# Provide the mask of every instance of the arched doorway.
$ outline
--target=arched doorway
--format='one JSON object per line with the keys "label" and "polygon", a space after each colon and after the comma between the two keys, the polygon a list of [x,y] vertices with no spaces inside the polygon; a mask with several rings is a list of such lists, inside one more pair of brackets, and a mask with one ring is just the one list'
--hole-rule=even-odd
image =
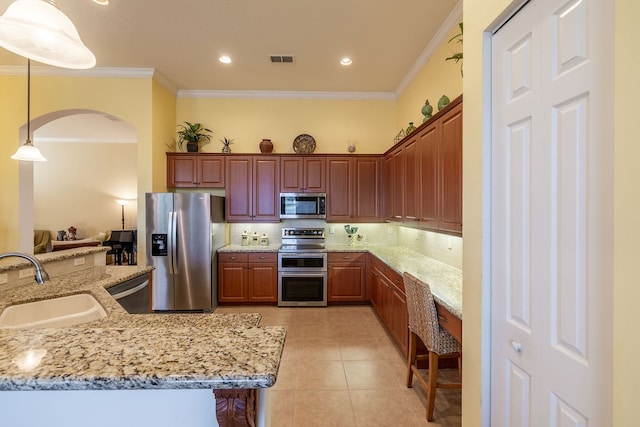
{"label": "arched doorway", "polygon": [[[126,226],[135,229],[137,218],[137,145],[138,137],[136,128],[122,119],[101,111],[82,109],[70,109],[48,113],[31,121],[34,143],[48,159],[47,163],[35,164],[20,162],[20,222],[21,236],[31,236],[34,229],[49,230],[54,240],[57,230],[67,230],[71,225],[78,229],[77,238],[93,238],[103,231],[121,228],[121,206],[116,203],[115,199],[125,199],[130,201],[125,210]],[[34,242],[21,239],[21,250],[31,252]],[[20,130],[22,142],[26,136],[26,126]]]}

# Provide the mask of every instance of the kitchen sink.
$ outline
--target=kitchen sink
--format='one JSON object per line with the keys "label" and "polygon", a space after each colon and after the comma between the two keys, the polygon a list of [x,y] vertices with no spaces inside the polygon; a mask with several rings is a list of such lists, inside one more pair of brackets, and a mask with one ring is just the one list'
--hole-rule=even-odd
{"label": "kitchen sink", "polygon": [[97,300],[89,293],[78,294],[7,306],[0,315],[0,328],[10,329],[25,328],[38,329],[36,328],[64,327],[88,322],[106,317],[107,313]]}

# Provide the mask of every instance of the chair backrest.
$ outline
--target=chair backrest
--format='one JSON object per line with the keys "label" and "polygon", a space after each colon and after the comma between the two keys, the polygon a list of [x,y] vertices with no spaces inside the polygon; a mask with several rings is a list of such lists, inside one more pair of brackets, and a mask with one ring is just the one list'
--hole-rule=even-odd
{"label": "chair backrest", "polygon": [[409,320],[409,327],[423,342],[430,351],[437,351],[439,334],[439,324],[434,300],[428,284],[423,282],[414,276],[405,272],[403,276],[407,301],[408,314]]}

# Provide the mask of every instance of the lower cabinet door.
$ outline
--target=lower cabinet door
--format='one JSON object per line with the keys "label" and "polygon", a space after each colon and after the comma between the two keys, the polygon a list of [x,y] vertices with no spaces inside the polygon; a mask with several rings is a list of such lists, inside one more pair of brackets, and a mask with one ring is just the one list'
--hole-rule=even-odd
{"label": "lower cabinet door", "polygon": [[365,269],[364,265],[338,265],[329,267],[328,302],[366,302],[365,274]]}
{"label": "lower cabinet door", "polygon": [[219,303],[232,302],[243,302],[247,301],[247,275],[246,264],[219,264],[218,298]]}
{"label": "lower cabinet door", "polygon": [[249,269],[249,289],[248,302],[277,302],[277,267],[272,265],[260,264],[250,264]]}

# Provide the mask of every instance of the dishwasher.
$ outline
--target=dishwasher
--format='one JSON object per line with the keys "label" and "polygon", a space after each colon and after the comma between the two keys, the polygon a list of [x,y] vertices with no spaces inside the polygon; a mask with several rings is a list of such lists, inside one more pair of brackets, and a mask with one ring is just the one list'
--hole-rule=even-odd
{"label": "dishwasher", "polygon": [[150,313],[150,298],[149,279],[150,277],[147,273],[133,278],[106,289],[109,293],[128,313],[137,314]]}

